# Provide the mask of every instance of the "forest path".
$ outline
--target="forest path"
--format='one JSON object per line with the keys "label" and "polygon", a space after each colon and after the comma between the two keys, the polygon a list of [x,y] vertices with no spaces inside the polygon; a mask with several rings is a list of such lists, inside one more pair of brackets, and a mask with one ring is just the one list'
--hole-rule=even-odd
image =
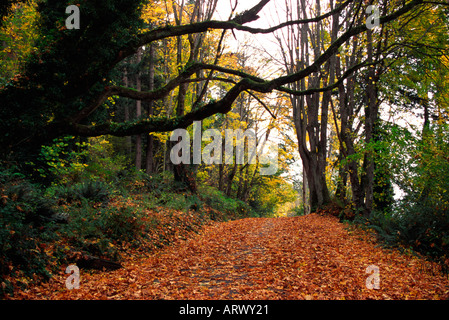
{"label": "forest path", "polygon": [[[206,227],[198,234],[187,240],[180,241],[146,258],[126,260],[123,264],[125,268],[110,272],[81,272],[80,288],[72,290],[65,289],[65,281],[69,275],[60,274],[48,283],[24,292],[27,299],[418,299],[441,299],[449,297],[449,281],[447,277],[435,276],[422,270],[430,267],[429,263],[415,257],[401,254],[397,251],[380,248],[367,236],[358,232],[349,231],[334,217],[312,214],[307,216],[287,218],[251,218],[214,224]],[[376,274],[367,272],[368,266],[377,266],[379,273],[379,289],[367,289],[366,279],[373,280]]]}

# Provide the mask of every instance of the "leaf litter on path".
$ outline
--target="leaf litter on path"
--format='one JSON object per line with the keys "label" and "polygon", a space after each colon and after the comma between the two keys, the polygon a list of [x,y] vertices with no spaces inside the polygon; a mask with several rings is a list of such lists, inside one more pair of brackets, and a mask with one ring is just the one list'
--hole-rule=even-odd
{"label": "leaf litter on path", "polygon": [[[62,272],[48,282],[17,293],[14,299],[236,299],[256,299],[260,300],[283,299],[449,299],[449,278],[424,272],[429,262],[411,255],[402,254],[397,250],[381,248],[364,236],[349,231],[334,217],[311,214],[302,217],[280,218],[251,218],[217,223],[204,227],[200,233],[187,240],[180,240],[168,247],[145,258],[129,258],[123,262],[124,268],[109,272],[86,272],[81,270],[80,289],[67,290],[64,283],[68,276]],[[368,289],[366,283],[378,275],[379,289]],[[377,266],[378,274],[366,273],[369,266]]]}

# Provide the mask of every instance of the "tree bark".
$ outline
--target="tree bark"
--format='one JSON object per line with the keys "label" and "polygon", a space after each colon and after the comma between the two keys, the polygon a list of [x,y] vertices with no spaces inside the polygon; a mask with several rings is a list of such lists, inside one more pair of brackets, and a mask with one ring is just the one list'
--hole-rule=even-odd
{"label": "tree bark", "polygon": [[237,164],[234,164],[232,169],[230,173],[227,178],[227,183],[226,192],[225,192],[227,196],[231,196],[232,190],[232,186],[233,180],[237,171]]}
{"label": "tree bark", "polygon": [[[142,168],[142,135],[141,133],[136,135],[136,144],[135,165],[137,170],[141,170]],[[137,100],[136,103],[136,118],[139,119],[142,115],[142,107],[141,100]],[[140,70],[136,75],[136,87],[137,91],[141,91],[141,75]],[[140,64],[142,59],[142,48],[138,48],[140,49],[137,51],[136,62],[138,64]]]}
{"label": "tree bark", "polygon": [[[377,122],[378,109],[377,92],[375,82],[375,67],[373,66],[368,67],[367,78],[367,107],[365,107],[365,141],[367,145],[369,145],[374,142],[373,135],[375,126]],[[365,217],[369,217],[373,208],[374,193],[373,195],[374,181],[374,150],[369,149],[365,152],[364,159],[364,180],[365,206],[363,214]],[[373,61],[373,46],[372,31],[368,30],[366,34],[367,36],[367,60],[369,63]]]}
{"label": "tree bark", "polygon": [[[317,92],[304,97],[291,95],[290,99],[293,107],[293,115],[298,142],[299,152],[303,165],[303,170],[307,178],[309,194],[309,204],[312,211],[313,211],[331,201],[326,182],[327,150],[327,135],[328,113],[330,98],[330,93],[321,94]],[[320,56],[323,48],[323,29],[319,21],[310,27],[306,24],[298,26],[298,31],[293,27],[289,30],[287,43],[280,42],[280,46],[286,45],[288,52],[283,52],[286,67],[289,74],[293,74],[298,71],[306,69],[312,65],[308,62],[310,54],[316,59]],[[321,71],[311,72],[307,83],[308,89],[320,87],[320,83],[323,79],[325,84],[333,83],[335,75],[334,62],[329,62],[324,66],[330,76],[323,78]],[[296,0],[296,12],[297,18],[308,19],[305,0]],[[291,84],[291,88],[296,91],[307,89],[304,79]],[[320,15],[320,0],[316,0],[317,15]],[[337,32],[332,31],[332,42],[336,40]],[[293,20],[293,12],[288,12],[287,19]],[[339,17],[334,17],[335,22]]]}
{"label": "tree bark", "polygon": [[[130,154],[132,153],[132,141],[131,136],[127,136],[125,142],[126,140],[126,147],[129,155]],[[125,104],[124,109],[124,118],[125,122],[128,122],[130,119],[129,105],[127,104]],[[126,68],[125,66],[124,75],[124,83],[125,87],[128,87],[129,85],[128,73]]]}
{"label": "tree bark", "polygon": [[[153,173],[154,167],[153,154],[154,140],[152,135],[147,135],[146,156],[146,173],[149,174]],[[150,44],[149,49],[149,57],[150,61],[149,70],[149,84],[148,88],[150,92],[154,90],[155,72],[155,51],[154,44]],[[149,101],[147,113],[150,118],[153,114],[153,109],[154,101]]]}

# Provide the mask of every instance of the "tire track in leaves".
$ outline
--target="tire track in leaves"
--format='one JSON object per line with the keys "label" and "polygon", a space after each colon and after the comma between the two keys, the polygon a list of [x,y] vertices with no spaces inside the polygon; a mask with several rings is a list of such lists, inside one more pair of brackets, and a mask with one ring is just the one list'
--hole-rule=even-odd
{"label": "tire track in leaves", "polygon": [[[429,263],[414,256],[401,254],[396,250],[381,249],[367,234],[346,230],[335,217],[312,214],[303,217],[285,218],[253,218],[214,224],[206,227],[191,239],[180,241],[156,254],[140,259],[130,259],[122,264],[126,267],[109,273],[83,273],[79,290],[66,290],[64,284],[67,275],[58,276],[47,284],[24,292],[22,297],[29,299],[313,299],[440,299],[449,298],[449,279],[441,275],[435,276],[421,271]],[[380,290],[366,289],[366,279],[371,275],[366,273],[366,267],[376,265],[380,271]]]}

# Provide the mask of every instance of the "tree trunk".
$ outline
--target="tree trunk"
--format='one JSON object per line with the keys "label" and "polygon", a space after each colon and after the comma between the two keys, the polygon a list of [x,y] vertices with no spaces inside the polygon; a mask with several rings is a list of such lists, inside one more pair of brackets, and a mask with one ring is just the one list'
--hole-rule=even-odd
{"label": "tree trunk", "polygon": [[344,158],[340,150],[340,153],[338,157],[338,162],[340,165],[338,171],[339,178],[338,178],[336,191],[335,195],[337,199],[338,199],[344,204],[346,204],[346,197],[347,177],[347,170],[346,166],[342,166],[342,162]]}
{"label": "tree trunk", "polygon": [[[326,182],[327,148],[327,138],[328,110],[331,97],[329,93],[314,93],[305,97],[292,95],[290,99],[293,107],[293,116],[298,142],[299,153],[301,157],[309,191],[309,203],[311,212],[331,201]],[[281,49],[285,46],[288,51],[283,54],[288,73],[293,73],[308,67],[310,57],[319,57],[323,47],[323,31],[321,22],[317,22],[310,27],[306,24],[296,27],[292,27],[289,31],[287,43],[280,43]],[[324,77],[321,72],[312,73],[307,82],[307,89],[320,87],[320,82],[332,83],[335,75],[335,62],[326,64],[325,68],[329,75]],[[289,11],[286,19],[293,20],[297,18],[307,19],[306,2],[302,0],[296,0],[296,17]],[[292,90],[306,90],[306,85],[305,79],[291,85]],[[316,9],[320,10],[320,0],[316,0]],[[336,39],[337,32],[332,32],[332,41]],[[334,16],[334,20],[339,18]]]}
{"label": "tree trunk", "polygon": [[245,188],[246,188],[249,177],[248,176],[248,169],[249,165],[247,164],[243,165],[240,165],[239,172],[239,180],[237,192],[236,197],[238,199],[243,200],[243,196],[245,192]]}
{"label": "tree trunk", "polygon": [[312,212],[316,211],[320,207],[330,202],[330,197],[326,182],[325,173],[325,169],[319,164],[319,160],[317,156],[312,156],[309,163],[305,172],[306,173],[309,191],[309,196],[310,208]]}
{"label": "tree trunk", "polygon": [[[376,87],[375,84],[375,66],[369,66],[366,80],[367,82],[367,98],[368,102],[365,111],[365,139],[367,146],[374,141],[373,137],[374,127],[377,121],[378,108]],[[365,168],[364,173],[365,180],[364,182],[365,186],[364,190],[365,196],[365,207],[363,213],[365,217],[369,217],[372,211],[373,206],[374,170],[374,155],[370,148],[365,154],[364,165]],[[368,62],[374,62],[373,53],[373,46],[372,31],[367,29],[367,58]]]}
{"label": "tree trunk", "polygon": [[[147,135],[146,156],[146,170],[147,174],[153,173],[154,167],[153,154],[153,150],[154,140],[152,135]],[[149,88],[148,86],[149,91],[154,90],[155,62],[155,53],[154,44],[150,44],[149,49],[150,64],[149,67]],[[148,108],[147,112],[150,117],[153,115],[153,107],[154,101],[149,101]]]}
{"label": "tree trunk", "polygon": [[[131,136],[127,136],[125,139],[126,143],[126,148],[128,152],[128,154],[131,154],[132,152],[132,141]],[[130,119],[129,105],[126,103],[125,102],[124,111],[124,118],[125,122],[129,121]],[[128,75],[126,67],[125,67],[123,80],[124,82],[125,87],[127,87],[129,86],[129,82]]]}
{"label": "tree trunk", "polygon": [[227,181],[226,195],[229,196],[231,196],[232,188],[232,183],[237,170],[237,164],[234,164],[233,168],[231,172],[228,176]]}
{"label": "tree trunk", "polygon": [[[140,134],[136,136],[136,146],[135,165],[137,170],[141,170],[142,168],[142,135]],[[142,109],[141,100],[137,100],[136,103],[136,118],[140,118],[142,115]],[[141,74],[139,71],[136,76],[136,87],[137,91],[141,91]],[[136,62],[138,65],[141,61],[142,55],[142,48],[139,48],[137,52],[137,57]]]}
{"label": "tree trunk", "polygon": [[302,185],[303,183],[302,190],[302,197],[304,210],[304,214],[309,214],[310,212],[310,208],[308,204],[309,202],[307,196],[307,192],[308,188],[307,183],[307,177],[304,169],[303,171],[303,178]]}

